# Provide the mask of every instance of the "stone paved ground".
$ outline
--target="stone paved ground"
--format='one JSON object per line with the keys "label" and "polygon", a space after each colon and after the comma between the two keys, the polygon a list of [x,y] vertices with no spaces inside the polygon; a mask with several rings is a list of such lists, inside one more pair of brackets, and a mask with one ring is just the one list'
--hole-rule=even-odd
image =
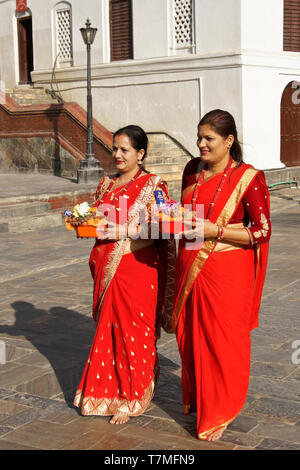
{"label": "stone paved ground", "polygon": [[[15,234],[0,234],[0,319],[0,339],[6,344],[6,363],[0,366],[0,450],[39,449],[64,450],[71,449],[84,450],[88,449],[123,450],[141,449],[162,450],[300,449],[300,331],[299,312],[300,290],[300,218],[299,191],[295,190],[272,191],[272,214],[273,232],[268,273],[263,298],[259,328],[253,332],[252,364],[249,391],[246,404],[240,415],[229,427],[222,440],[214,444],[197,441],[195,430],[195,415],[185,416],[181,415],[180,362],[174,335],[163,334],[158,345],[161,368],[160,378],[154,399],[146,413],[121,426],[111,426],[106,417],[81,417],[71,403],[88,354],[94,331],[94,323],[91,317],[92,284],[87,262],[92,240],[76,240],[74,234],[66,231],[61,227],[35,232]],[[298,352],[292,346],[298,345]]]}

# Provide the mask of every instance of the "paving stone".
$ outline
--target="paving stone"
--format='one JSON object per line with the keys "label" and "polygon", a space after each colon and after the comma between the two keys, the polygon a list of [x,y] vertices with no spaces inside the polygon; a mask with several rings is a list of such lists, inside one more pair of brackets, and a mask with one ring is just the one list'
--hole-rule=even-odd
{"label": "paving stone", "polygon": [[48,421],[52,423],[63,424],[63,425],[68,424],[77,419],[77,414],[59,413],[48,413],[46,410],[43,415],[43,420]]}
{"label": "paving stone", "polygon": [[17,393],[12,397],[9,398],[17,403],[24,404],[36,408],[45,409],[49,411],[55,411],[60,412],[60,411],[74,414],[77,412],[73,409],[66,407],[66,404],[56,400],[53,400],[36,396],[24,393]]}
{"label": "paving stone", "polygon": [[264,421],[259,423],[255,430],[255,435],[265,437],[263,438],[283,439],[291,443],[300,443],[300,426],[296,425],[277,423],[266,421]]}
{"label": "paving stone", "polygon": [[42,410],[30,409],[13,415],[6,418],[1,421],[1,425],[16,428],[30,422],[39,418],[43,416],[46,412]]}
{"label": "paving stone", "polygon": [[8,386],[13,388],[19,384],[21,384],[31,379],[31,378],[39,376],[41,372],[40,368],[38,368],[31,366],[22,365],[6,372],[1,373],[0,378],[0,386]]}
{"label": "paving stone", "polygon": [[259,445],[263,438],[255,435],[255,434],[235,432],[235,431],[228,429],[223,433],[222,438],[222,442],[228,442],[233,443],[237,445],[244,446],[251,448],[255,448]]}
{"label": "paving stone", "polygon": [[5,438],[0,438],[0,450],[6,450],[10,451],[15,450],[40,450],[37,448],[26,446],[22,444],[12,443],[8,441],[5,440]]}
{"label": "paving stone", "polygon": [[251,376],[267,377],[278,378],[284,378],[288,376],[293,370],[294,372],[294,367],[292,366],[285,366],[277,363],[273,364],[255,361],[252,365],[251,368]]}
{"label": "paving stone", "polygon": [[97,439],[99,440],[88,449],[91,450],[124,450],[133,449],[143,440],[139,439],[135,439],[134,441],[129,437],[113,434],[103,434],[102,439]]}
{"label": "paving stone", "polygon": [[284,400],[279,400],[267,397],[269,398],[261,398],[255,401],[246,409],[244,413],[248,415],[262,416],[276,419],[284,422],[293,424],[297,422],[299,418],[300,414],[300,404],[295,402]]}
{"label": "paving stone", "polygon": [[0,436],[5,435],[12,431],[13,427],[5,425],[0,425]]}
{"label": "paving stone", "polygon": [[263,395],[267,395],[274,398],[285,399],[298,402],[300,401],[300,390],[299,383],[283,380],[278,380],[262,377],[250,377],[250,381],[249,388],[251,391],[255,391],[259,392]]}
{"label": "paving stone", "polygon": [[42,421],[36,420],[22,426],[6,435],[6,441],[9,435],[9,441],[13,443],[14,442],[20,445],[24,445],[41,449],[49,450],[54,449],[59,449],[74,439],[73,433],[68,431],[63,427],[58,424],[51,423],[47,421]]}
{"label": "paving stone", "polygon": [[299,450],[300,448],[300,444],[295,444],[281,440],[269,439],[265,439],[254,449],[259,450]]}
{"label": "paving stone", "polygon": [[133,441],[137,438],[142,439],[147,442],[147,448],[150,450],[155,450],[157,444],[161,444],[164,443],[164,448],[167,450],[177,449],[194,450],[230,450],[234,448],[234,444],[218,441],[220,442],[211,442],[201,441],[195,438],[185,438],[176,434],[161,432],[163,431],[156,431],[155,436],[147,431],[147,427],[139,429],[138,427],[132,426],[128,426],[126,429],[126,435],[131,437]]}
{"label": "paving stone", "polygon": [[152,419],[145,427],[145,429],[150,430],[157,431],[161,431],[177,435],[179,436],[188,437],[192,435],[197,438],[196,427],[196,423],[192,424],[190,423],[183,426],[172,420],[162,419]]}
{"label": "paving stone", "polygon": [[12,415],[26,411],[27,411],[33,408],[23,405],[17,403],[12,400],[8,399],[5,400],[0,400],[0,412],[3,417],[7,418],[7,416]]}
{"label": "paving stone", "polygon": [[[246,403],[240,415],[229,425],[220,442],[212,443],[198,441],[196,434],[196,413],[186,416],[182,415],[181,377],[180,360],[175,336],[162,332],[158,345],[161,374],[152,403],[144,414],[121,426],[111,426],[108,417],[82,417],[72,404],[75,391],[85,364],[95,330],[95,324],[91,316],[92,282],[88,264],[89,252],[93,242],[89,240],[77,240],[62,227],[22,234],[0,234],[0,279],[3,294],[0,300],[0,339],[7,343],[8,361],[0,367],[0,449],[64,449],[68,450],[107,449],[216,450],[292,449],[299,445],[299,370],[291,361],[292,341],[300,338],[299,314],[300,270],[300,239],[294,236],[300,224],[300,205],[292,206],[293,201],[281,200],[277,196],[276,211],[272,216],[273,236],[271,240],[269,264],[260,314],[260,327],[252,332],[252,362],[250,382]],[[12,281],[1,282],[1,275],[12,275]],[[283,245],[282,238],[289,238],[289,244]]]}
{"label": "paving stone", "polygon": [[89,431],[77,439],[74,440],[65,446],[60,449],[63,450],[99,450],[98,443],[100,444],[101,442],[107,435],[105,432]]}
{"label": "paving stone", "polygon": [[16,395],[16,392],[8,389],[0,389],[0,399],[8,399],[8,398]]}
{"label": "paving stone", "polygon": [[235,420],[228,425],[228,430],[230,430],[238,432],[242,432],[247,433],[257,427],[259,420],[256,418],[240,415],[235,419]]}

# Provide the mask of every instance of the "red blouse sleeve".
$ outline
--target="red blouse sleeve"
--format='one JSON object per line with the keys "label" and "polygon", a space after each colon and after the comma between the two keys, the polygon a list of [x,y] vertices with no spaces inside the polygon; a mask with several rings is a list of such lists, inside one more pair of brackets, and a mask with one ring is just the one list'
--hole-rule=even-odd
{"label": "red blouse sleeve", "polygon": [[259,172],[253,180],[242,199],[245,211],[249,219],[249,225],[247,229],[251,239],[252,244],[263,243],[269,241],[271,234],[270,209],[270,203],[269,192],[264,177],[263,173]]}

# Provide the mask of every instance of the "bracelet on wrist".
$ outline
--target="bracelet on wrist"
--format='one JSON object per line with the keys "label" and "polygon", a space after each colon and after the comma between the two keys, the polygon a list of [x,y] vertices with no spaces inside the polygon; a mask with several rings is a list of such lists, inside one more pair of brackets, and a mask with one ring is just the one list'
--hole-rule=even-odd
{"label": "bracelet on wrist", "polygon": [[217,238],[218,241],[222,239],[224,234],[224,227],[221,225],[216,226],[218,227],[218,231]]}

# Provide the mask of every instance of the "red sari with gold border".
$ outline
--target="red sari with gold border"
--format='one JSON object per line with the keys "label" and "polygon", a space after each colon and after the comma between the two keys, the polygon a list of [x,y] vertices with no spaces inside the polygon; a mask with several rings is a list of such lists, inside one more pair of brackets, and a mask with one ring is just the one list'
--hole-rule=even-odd
{"label": "red sari with gold border", "polygon": [[[268,242],[266,238],[263,243],[230,251],[213,252],[217,243],[209,240],[203,242],[195,249],[188,248],[184,239],[180,243],[176,268],[174,312],[172,318],[172,325],[176,335],[182,362],[182,388],[184,412],[197,411],[197,427],[198,437],[205,440],[214,431],[232,421],[241,410],[246,400],[250,370],[250,331],[258,325],[258,313],[268,258]],[[211,222],[225,226],[232,222],[245,194],[254,180],[265,189],[264,211],[269,221],[269,197],[263,174],[249,165],[243,164],[230,172],[216,202],[210,217]],[[200,186],[197,196],[197,204],[204,204],[204,219],[222,176],[218,175]],[[182,204],[190,204],[192,192],[184,193],[185,185],[184,181]]]}
{"label": "red sari with gold border", "polygon": [[[94,281],[93,316],[97,324],[95,335],[86,365],[74,401],[75,406],[79,407],[83,415],[113,415],[121,412],[131,415],[138,415],[144,412],[153,395],[158,372],[158,366],[156,346],[158,320],[157,316],[158,300],[163,304],[163,294],[158,297],[159,285],[167,286],[160,268],[160,251],[155,244],[127,253],[129,239],[117,241],[103,241],[97,240],[90,256],[90,268]],[[147,174],[138,178],[129,186],[125,196],[117,199],[111,198],[112,192],[106,193],[110,180],[106,177],[100,183],[96,192],[97,206],[101,198],[103,210],[113,204],[116,210],[116,223],[132,222],[139,217],[139,209],[154,203],[154,190],[160,188],[167,194],[166,185],[155,175]],[[127,210],[124,219],[124,197],[126,201]]]}

